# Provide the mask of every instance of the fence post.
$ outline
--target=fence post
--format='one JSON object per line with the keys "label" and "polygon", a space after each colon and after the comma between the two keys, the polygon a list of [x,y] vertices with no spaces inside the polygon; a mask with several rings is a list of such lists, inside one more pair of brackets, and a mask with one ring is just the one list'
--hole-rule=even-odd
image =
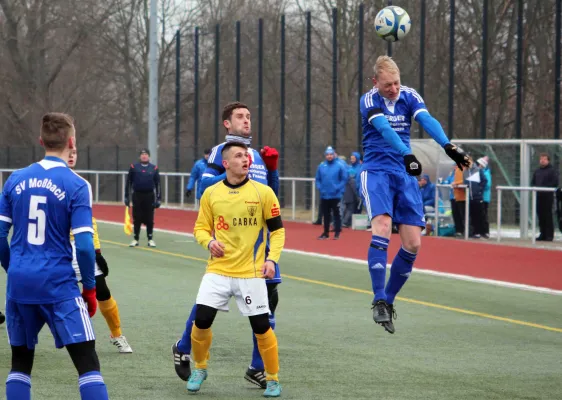
{"label": "fence post", "polygon": [[[530,165],[530,148],[528,144],[525,140],[522,140],[520,147],[520,182],[519,186],[530,186],[530,175],[529,171]],[[529,214],[529,199],[527,190],[520,192],[520,222],[521,238],[525,240],[528,236]]]}
{"label": "fence post", "polygon": [[521,128],[522,106],[522,97],[523,75],[523,37],[524,33],[523,26],[523,0],[518,0],[517,31],[517,44],[516,67],[516,103],[515,126],[515,137],[519,140],[521,137]]}
{"label": "fence post", "polygon": [[219,61],[220,53],[220,25],[216,23],[215,30],[215,105],[214,138],[214,143],[219,143],[219,121],[220,117],[219,113],[219,109],[220,97],[219,99],[220,91],[220,81],[219,83],[220,75],[219,71],[220,65]]}
{"label": "fence post", "polygon": [[[357,103],[358,105],[363,94],[363,55],[364,33],[364,4],[362,3],[359,7],[359,17],[358,48],[358,94]],[[357,109],[357,148],[361,149],[362,139],[362,118],[361,113],[359,107]]]}
{"label": "fence post", "polygon": [[535,244],[536,240],[536,212],[535,212],[537,205],[537,194],[536,190],[532,190],[532,211],[533,209],[532,216],[532,244]]}
{"label": "fence post", "polygon": [[562,51],[561,47],[562,37],[562,0],[556,0],[556,8],[555,27],[556,31],[555,38],[555,83],[554,88],[555,92],[554,97],[554,139],[560,139],[560,110],[562,78],[561,73],[561,65]]}
{"label": "fence post", "polygon": [[[280,163],[280,176],[285,176],[285,103],[285,80],[286,76],[285,51],[285,16],[284,13],[281,17],[281,26],[280,49],[280,126],[280,148],[281,152]],[[282,208],[285,203],[284,195],[285,191],[283,182],[280,182],[280,188],[279,192],[280,196],[279,201],[281,202],[280,207]]]}
{"label": "fence post", "polygon": [[263,19],[259,17],[258,24],[258,144],[260,147],[263,146]]}
{"label": "fence post", "polygon": [[[419,76],[419,86],[418,90],[421,97],[424,98],[424,90],[425,58],[425,33],[426,11],[426,0],[421,0],[420,21],[420,54],[419,69],[420,67]],[[419,123],[418,125],[418,136],[421,140],[423,137],[423,129]],[[451,133],[449,131],[449,136]]]}
{"label": "fence post", "polygon": [[194,47],[194,105],[193,109],[194,125],[194,160],[196,160],[198,156],[199,152],[199,29],[198,27],[195,28]]}
{"label": "fence post", "polygon": [[332,146],[337,149],[337,93],[338,77],[337,54],[337,30],[338,14],[338,10],[335,6],[332,10]]}
{"label": "fence post", "polygon": [[240,63],[241,55],[241,22],[236,20],[236,49],[235,72],[235,82],[236,100],[240,102],[240,93],[241,67]]}
{"label": "fence post", "polygon": [[[306,17],[306,108],[306,177],[311,177],[311,95],[311,33],[311,12],[307,10]],[[310,185],[307,183],[306,201],[306,205],[308,205],[310,194]]]}
{"label": "fence post", "polygon": [[483,5],[482,28],[483,31],[482,36],[482,64],[481,93],[482,98],[481,101],[481,116],[480,137],[485,140],[486,136],[486,122],[487,100],[487,89],[488,73],[487,69],[488,49],[488,0],[483,0]]}
{"label": "fence post", "polygon": [[501,222],[502,202],[502,190],[498,189],[497,189],[497,242],[500,242],[501,238]]}
{"label": "fence post", "polygon": [[454,61],[455,25],[455,0],[450,0],[450,22],[449,45],[450,54],[449,61],[449,72],[448,105],[448,133],[451,138],[454,136],[454,83],[455,79],[454,74]]}
{"label": "fence post", "polygon": [[469,236],[469,223],[470,221],[469,216],[470,196],[470,189],[468,185],[467,185],[465,189],[465,194],[466,198],[465,205],[465,229],[464,236],[465,240],[467,240]]}
{"label": "fence post", "polygon": [[[179,173],[180,165],[180,84],[181,86],[180,77],[180,48],[181,50],[180,41],[180,30],[178,29],[176,33],[176,87],[175,100],[176,104],[175,127],[175,171]],[[178,201],[178,196],[179,194],[176,190],[176,201]],[[178,177],[176,180],[176,187],[179,183]]]}

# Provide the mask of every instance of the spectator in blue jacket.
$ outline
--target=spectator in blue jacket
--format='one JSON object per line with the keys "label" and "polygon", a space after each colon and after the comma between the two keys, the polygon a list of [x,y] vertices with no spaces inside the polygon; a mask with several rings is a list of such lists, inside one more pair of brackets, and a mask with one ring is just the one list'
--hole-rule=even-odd
{"label": "spectator in blue jacket", "polygon": [[487,239],[490,237],[489,232],[489,216],[488,211],[491,200],[491,196],[492,180],[491,173],[488,162],[489,162],[489,157],[485,156],[477,160],[477,162],[482,170],[487,182],[484,188],[483,195],[483,208],[482,212],[483,220],[483,232],[482,236]]}
{"label": "spectator in blue jacket", "polygon": [[480,239],[484,233],[484,221],[483,216],[484,202],[483,198],[484,190],[487,184],[487,178],[486,178],[483,170],[478,163],[474,163],[472,167],[468,171],[467,177],[464,182],[469,186],[470,203],[469,207],[470,217],[470,223],[472,232],[471,237],[476,239]]}
{"label": "spectator in blue jacket", "polygon": [[190,197],[196,183],[197,190],[196,197],[199,201],[203,193],[201,182],[203,172],[204,172],[207,167],[208,163],[208,159],[212,150],[208,148],[204,150],[204,157],[196,161],[191,171],[190,178],[186,187],[186,198]]}
{"label": "spectator in blue jacket", "polygon": [[[436,187],[431,181],[429,175],[425,174],[418,178],[418,181],[422,197],[425,212],[430,212],[434,211],[435,207],[435,203]],[[443,204],[441,199],[439,197],[439,211],[442,215],[445,212]]]}
{"label": "spectator in blue jacket", "polygon": [[321,206],[323,211],[324,227],[324,233],[317,239],[325,239],[329,238],[330,223],[332,212],[334,216],[334,225],[335,233],[334,240],[339,239],[341,228],[341,217],[339,208],[339,204],[343,196],[349,175],[345,164],[335,158],[335,151],[330,145],[325,152],[325,156],[326,160],[319,165],[316,174],[316,186],[320,192]]}

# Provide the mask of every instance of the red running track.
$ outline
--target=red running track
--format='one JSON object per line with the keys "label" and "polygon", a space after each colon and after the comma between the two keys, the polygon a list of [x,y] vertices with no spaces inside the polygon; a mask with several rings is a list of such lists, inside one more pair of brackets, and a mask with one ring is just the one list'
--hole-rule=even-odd
{"label": "red running track", "polygon": [[[422,237],[422,250],[415,263],[416,268],[509,282],[562,290],[562,252],[554,250],[535,249],[526,247],[518,247],[444,238]],[[311,224],[285,221],[286,235],[286,248],[329,255],[359,259],[366,258],[371,234],[366,231],[356,231],[347,229],[342,232],[340,240],[317,240],[323,229]],[[155,228],[192,233],[197,213],[192,211],[167,209],[156,209]],[[124,206],[94,205],[94,214],[97,219],[118,222],[124,222]],[[389,258],[394,256],[399,249],[400,242],[397,235],[393,235],[389,248]]]}

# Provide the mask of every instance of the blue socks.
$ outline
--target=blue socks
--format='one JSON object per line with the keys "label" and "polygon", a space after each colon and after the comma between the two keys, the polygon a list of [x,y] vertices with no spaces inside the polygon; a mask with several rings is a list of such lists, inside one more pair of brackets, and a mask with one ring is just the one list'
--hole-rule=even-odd
{"label": "blue socks", "polygon": [[[252,360],[249,368],[256,370],[265,370],[264,364],[259,351],[257,344],[257,340],[254,334],[252,333],[253,342],[254,346],[253,345]],[[273,330],[275,330],[276,322],[274,314],[270,314],[269,319],[270,325]]]}
{"label": "blue socks", "polygon": [[196,312],[196,303],[194,305],[187,321],[186,322],[186,328],[181,339],[178,344],[178,349],[180,352],[190,354],[191,352],[191,333]]}
{"label": "blue socks", "polygon": [[403,248],[401,248],[394,259],[391,267],[390,276],[385,291],[388,304],[393,304],[396,296],[410,276],[413,268],[413,264],[416,258],[416,254],[408,252]]}
{"label": "blue socks", "polygon": [[30,400],[31,398],[30,390],[31,390],[31,376],[20,372],[9,372],[6,382],[6,396],[7,400]]}
{"label": "blue socks", "polygon": [[79,376],[79,386],[81,398],[83,400],[109,400],[107,389],[101,374],[99,371],[92,371]]}
{"label": "blue socks", "polygon": [[390,240],[380,236],[373,235],[372,238],[368,253],[368,263],[370,275],[371,276],[372,288],[374,295],[374,301],[382,300],[386,300],[385,286],[386,278],[387,250],[389,242]]}

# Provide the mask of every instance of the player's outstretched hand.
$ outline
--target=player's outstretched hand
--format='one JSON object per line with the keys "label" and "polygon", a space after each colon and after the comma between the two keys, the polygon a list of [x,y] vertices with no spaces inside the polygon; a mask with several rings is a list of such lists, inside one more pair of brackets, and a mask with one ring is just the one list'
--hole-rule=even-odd
{"label": "player's outstretched hand", "polygon": [[95,287],[91,289],[89,289],[83,288],[82,295],[83,298],[88,308],[88,311],[90,318],[94,316],[97,310],[96,288]]}
{"label": "player's outstretched hand", "polygon": [[444,147],[446,153],[457,165],[459,169],[463,170],[463,167],[468,168],[472,166],[473,161],[470,157],[460,150],[459,151],[458,147],[448,142]]}
{"label": "player's outstretched hand", "polygon": [[264,278],[271,279],[275,277],[275,265],[273,261],[268,260],[263,264],[262,269],[262,273]]}
{"label": "player's outstretched hand", "polygon": [[406,169],[407,173],[412,176],[417,176],[421,175],[422,171],[422,165],[417,159],[414,154],[409,154],[404,156],[404,162]]}
{"label": "player's outstretched hand", "polygon": [[209,243],[208,247],[210,252],[213,257],[218,258],[223,257],[224,255],[224,251],[225,245],[217,240],[213,240]]}
{"label": "player's outstretched hand", "polygon": [[273,171],[277,170],[278,166],[278,161],[279,155],[278,151],[274,148],[267,146],[265,146],[260,152],[268,171]]}
{"label": "player's outstretched hand", "polygon": [[102,272],[104,277],[107,277],[109,273],[108,266],[108,265],[105,259],[102,255],[100,249],[96,250],[96,263]]}

